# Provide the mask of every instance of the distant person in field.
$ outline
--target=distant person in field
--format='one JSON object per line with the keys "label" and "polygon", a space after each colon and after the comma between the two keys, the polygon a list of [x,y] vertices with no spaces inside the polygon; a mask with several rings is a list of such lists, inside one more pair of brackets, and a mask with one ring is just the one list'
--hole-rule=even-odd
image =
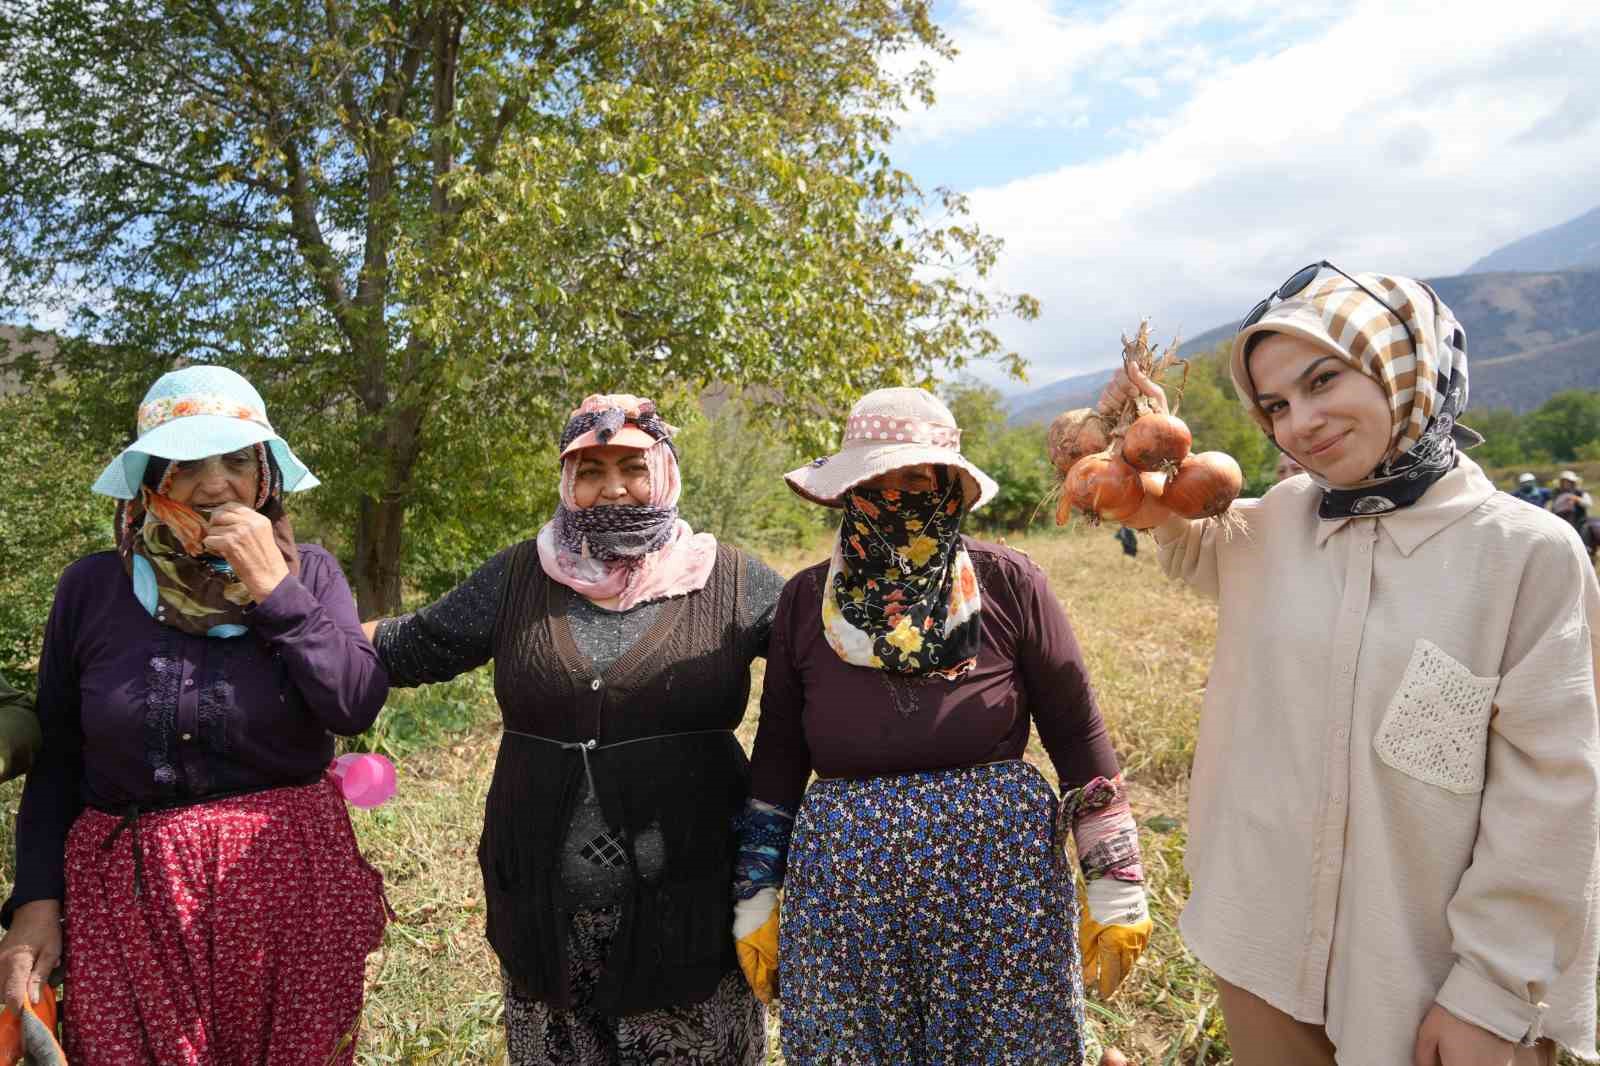
{"label": "distant person in field", "polygon": [[1558,475],[1557,487],[1549,504],[1550,510],[1581,532],[1584,528],[1593,505],[1591,495],[1583,489],[1583,478],[1572,470],[1564,470]]}
{"label": "distant person in field", "polygon": [[115,550],[85,555],[62,573],[45,631],[36,700],[43,735],[16,816],[16,880],[1,911],[0,974],[8,1004],[34,999],[58,960],[64,962],[66,1051],[73,1066],[208,1066],[225,1063],[346,1066],[353,1061],[363,1004],[366,957],[380,945],[388,916],[380,875],[361,857],[343,796],[329,772],[335,737],[369,728],[387,697],[387,679],[360,627],[355,604],[336,559],[320,547],[296,542],[283,497],[319,484],[272,427],[257,390],[231,369],[199,364],[161,376],[137,409],[137,439],[105,468],[92,490],[114,499]]}
{"label": "distant person in field", "polygon": [[670,426],[648,399],[620,394],[590,396],[572,412],[559,439],[559,507],[537,535],[501,551],[456,589],[413,614],[366,625],[395,686],[442,682],[492,661],[503,728],[478,851],[487,901],[487,936],[500,961],[510,1066],[609,1066],[656,1063],[684,1066],[752,1066],[766,1061],[765,1015],[739,970],[733,937],[735,820],[746,816],[748,762],[734,732],[745,714],[753,659],[763,656],[782,579],[759,560],[690,527],[677,513],[682,483]]}
{"label": "distant person in field", "polygon": [[1518,499],[1543,509],[1550,503],[1551,494],[1548,490],[1538,485],[1536,476],[1530,472],[1524,472],[1518,476],[1515,487],[1510,494]]}
{"label": "distant person in field", "polygon": [[[1553,1066],[1558,1043],[1585,1060],[1595,1058],[1596,966],[1600,941],[1600,723],[1595,694],[1600,585],[1570,527],[1499,492],[1462,448],[1482,439],[1457,423],[1468,404],[1466,338],[1452,312],[1425,283],[1380,273],[1351,276],[1323,261],[1296,273],[1246,316],[1231,348],[1231,376],[1251,418],[1308,472],[1232,509],[1247,531],[1229,534],[1218,520],[1165,519],[1154,527],[1163,568],[1221,602],[1215,657],[1204,699],[1193,769],[1186,867],[1193,885],[1180,929],[1192,952],[1214,972],[1237,1066],[1337,1063],[1430,1066]],[[1106,388],[1111,403],[1142,392],[1164,407],[1162,391],[1132,367]]]}
{"label": "distant person in field", "polygon": [[1301,465],[1291,456],[1285,452],[1281,452],[1275,467],[1275,482],[1281,482],[1303,472]]}
{"label": "distant person in field", "polygon": [[[748,975],[762,995],[781,994],[783,1053],[789,1063],[919,1063],[931,1066],[1081,1060],[1085,980],[1108,998],[1130,969],[1150,935],[1137,833],[1120,773],[1070,622],[1037,565],[1017,551],[974,540],[961,532],[966,514],[995,496],[996,484],[959,452],[959,429],[946,405],[921,388],[887,388],[864,395],[844,422],[840,452],[785,475],[790,488],[808,501],[839,510],[840,528],[829,560],[798,573],[784,588],[775,616],[752,766],[752,816],[741,836],[737,928]],[[1034,723],[1060,779],[1063,802],[1023,755]],[[1080,901],[1062,853],[1065,833],[1074,833],[1088,892]]]}
{"label": "distant person in field", "polygon": [[25,774],[41,744],[41,730],[31,700],[25,695],[11,688],[4,678],[0,676],[0,782]]}

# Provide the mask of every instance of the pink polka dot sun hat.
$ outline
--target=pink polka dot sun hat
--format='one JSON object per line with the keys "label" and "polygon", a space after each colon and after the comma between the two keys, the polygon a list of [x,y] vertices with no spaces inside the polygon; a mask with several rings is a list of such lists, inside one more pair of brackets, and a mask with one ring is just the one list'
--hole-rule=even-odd
{"label": "pink polka dot sun hat", "polygon": [[997,495],[998,485],[959,452],[961,431],[948,407],[929,391],[920,388],[898,387],[876,390],[862,397],[852,408],[844,423],[842,445],[837,453],[785,474],[785,481],[801,497],[825,506],[840,507],[846,490],[890,470],[924,464],[950,465],[960,474],[967,508],[973,511]]}

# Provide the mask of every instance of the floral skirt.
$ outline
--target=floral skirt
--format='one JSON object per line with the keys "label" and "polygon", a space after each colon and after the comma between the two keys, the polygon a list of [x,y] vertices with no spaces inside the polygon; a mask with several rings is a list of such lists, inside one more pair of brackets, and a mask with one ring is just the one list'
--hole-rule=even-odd
{"label": "floral skirt", "polygon": [[781,913],[779,972],[783,1055],[794,1066],[957,1066],[1083,1062],[1083,998],[1074,883],[1054,834],[1057,799],[1038,772],[1019,760],[971,768],[854,780],[822,780],[810,786],[796,817]]}
{"label": "floral skirt", "polygon": [[605,1016],[583,1006],[591,1000],[621,914],[617,907],[578,911],[573,918],[569,956],[574,1009],[558,1009],[519,994],[509,982],[503,982],[509,1066],[756,1066],[766,1061],[765,1013],[738,969],[727,974],[711,996],[699,1003],[620,1017]]}
{"label": "floral skirt", "polygon": [[73,1066],[343,1066],[352,1062],[363,1000],[365,959],[380,943],[388,915],[380,875],[361,858],[343,799],[328,778],[311,785],[280,788],[139,816],[137,828],[110,814],[88,809],[73,823],[66,849],[64,1032],[66,1053]]}

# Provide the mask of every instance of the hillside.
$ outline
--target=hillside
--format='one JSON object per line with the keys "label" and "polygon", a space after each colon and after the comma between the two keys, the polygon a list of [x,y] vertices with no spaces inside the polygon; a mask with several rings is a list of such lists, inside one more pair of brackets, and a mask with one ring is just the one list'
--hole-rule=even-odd
{"label": "hillside", "polygon": [[1482,258],[1467,268],[1466,274],[1509,271],[1547,271],[1600,266],[1600,207],[1577,218],[1510,243]]}
{"label": "hillside", "polygon": [[[1467,332],[1471,362],[1471,403],[1474,408],[1507,407],[1521,414],[1536,408],[1554,392],[1574,388],[1600,389],[1600,268],[1523,273],[1512,272],[1472,273],[1432,279],[1428,281],[1457,314]],[[1047,422],[1059,411],[1092,403],[1112,369],[1072,377],[1010,400],[1012,424]],[[1182,354],[1193,356],[1208,353],[1233,336],[1236,324],[1227,323],[1196,335],[1181,345]]]}

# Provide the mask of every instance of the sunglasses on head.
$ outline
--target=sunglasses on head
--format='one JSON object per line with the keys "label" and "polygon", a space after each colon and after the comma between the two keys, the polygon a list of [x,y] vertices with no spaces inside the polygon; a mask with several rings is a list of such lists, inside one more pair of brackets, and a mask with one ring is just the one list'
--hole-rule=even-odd
{"label": "sunglasses on head", "polygon": [[1276,303],[1292,298],[1306,289],[1324,268],[1339,274],[1392,313],[1406,333],[1413,355],[1419,351],[1416,338],[1405,316],[1394,310],[1386,300],[1354,277],[1327,260],[1323,260],[1304,267],[1294,273],[1272,293],[1255,305],[1240,323],[1237,333],[1260,321]]}

